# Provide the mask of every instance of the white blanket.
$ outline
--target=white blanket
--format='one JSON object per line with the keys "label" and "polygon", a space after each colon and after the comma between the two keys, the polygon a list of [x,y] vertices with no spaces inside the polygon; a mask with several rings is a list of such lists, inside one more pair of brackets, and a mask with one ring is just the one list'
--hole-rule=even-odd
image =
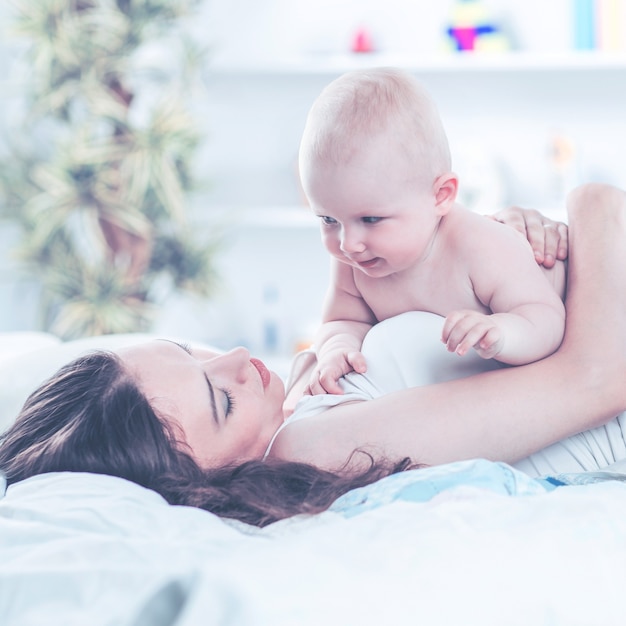
{"label": "white blanket", "polygon": [[[47,474],[13,485],[0,503],[0,624],[7,626],[201,625],[288,626],[411,624],[435,626],[623,625],[626,620],[623,597],[626,584],[626,484],[612,481],[589,485],[559,487],[551,491],[525,475],[501,465],[479,460],[413,472],[414,480],[447,487],[421,502],[398,496],[398,486],[390,479],[392,498],[386,498],[380,485],[371,486],[373,504],[360,508],[352,501],[340,511],[280,522],[262,530],[225,522],[202,510],[167,505],[157,494],[118,478],[81,474]],[[402,474],[401,494],[411,482]]]}
{"label": "white blanket", "polygon": [[[12,486],[0,503],[0,626],[298,626],[412,624],[423,626],[536,626],[623,626],[626,622],[626,484],[618,481],[547,489],[545,484],[500,464],[476,461],[417,471],[393,477],[342,499],[335,509],[314,517],[285,520],[260,531],[238,524],[225,522],[202,510],[167,505],[159,495],[118,478],[80,474],[48,474]],[[61,363],[91,347],[113,347],[138,337],[131,336],[35,347],[26,354],[0,361],[0,427],[9,424],[27,393]]]}

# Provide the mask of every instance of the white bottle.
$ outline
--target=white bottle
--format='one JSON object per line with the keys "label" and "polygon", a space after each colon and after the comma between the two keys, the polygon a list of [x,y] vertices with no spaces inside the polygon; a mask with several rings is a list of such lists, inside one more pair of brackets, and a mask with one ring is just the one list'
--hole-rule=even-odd
{"label": "white bottle", "polygon": [[267,354],[276,354],[280,349],[280,305],[279,292],[277,288],[274,284],[267,284],[263,290],[262,303],[262,349]]}

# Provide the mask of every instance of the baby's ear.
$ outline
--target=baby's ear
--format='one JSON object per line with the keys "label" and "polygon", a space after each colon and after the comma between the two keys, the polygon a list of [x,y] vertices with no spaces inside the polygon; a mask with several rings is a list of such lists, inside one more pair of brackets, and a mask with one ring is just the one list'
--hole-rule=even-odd
{"label": "baby's ear", "polygon": [[456,200],[458,188],[458,178],[453,172],[449,172],[438,177],[435,181],[433,188],[435,199],[435,204],[438,214],[443,216],[448,213]]}

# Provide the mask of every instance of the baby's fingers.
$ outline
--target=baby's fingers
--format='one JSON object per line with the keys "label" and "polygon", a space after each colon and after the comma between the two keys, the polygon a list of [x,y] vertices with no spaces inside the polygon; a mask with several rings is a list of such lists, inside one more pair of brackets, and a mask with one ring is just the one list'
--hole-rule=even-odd
{"label": "baby's fingers", "polygon": [[455,326],[459,321],[462,317],[462,312],[453,312],[445,318],[442,330],[441,340],[449,349],[451,345],[449,345],[451,334]]}
{"label": "baby's fingers", "polygon": [[474,312],[458,311],[449,315],[444,326],[444,339],[448,351],[455,352],[461,356],[465,355],[468,351],[482,340],[493,326],[488,316]]}
{"label": "baby's fingers", "polygon": [[355,372],[360,373],[365,373],[367,370],[367,365],[366,360],[362,353],[356,351],[354,352],[350,352],[346,357],[347,362]]}
{"label": "baby's fingers", "polygon": [[[318,365],[312,372],[308,385],[304,391],[304,395],[322,395],[334,392],[328,391],[328,387],[332,388],[332,379],[330,383],[327,381],[333,377],[329,373],[332,369],[328,367],[324,367],[320,368]],[[339,387],[339,391],[333,393],[342,393]]]}
{"label": "baby's fingers", "polygon": [[318,393],[336,394],[340,395],[343,394],[343,390],[337,381],[340,379],[343,373],[334,369],[328,369],[320,371],[316,387],[322,389]]}
{"label": "baby's fingers", "polygon": [[475,312],[464,310],[451,312],[445,319],[442,332],[442,340],[449,352],[455,352],[459,344],[467,334],[474,324]]}
{"label": "baby's fingers", "polygon": [[480,358],[489,359],[496,357],[501,352],[503,343],[501,330],[497,327],[491,326],[485,333],[478,342],[473,345]]}
{"label": "baby's fingers", "polygon": [[460,356],[464,356],[468,352],[475,346],[482,346],[484,341],[486,348],[487,344],[487,335],[490,328],[486,324],[478,323],[471,328],[458,342],[454,351]]}
{"label": "baby's fingers", "polygon": [[311,380],[308,386],[304,391],[305,395],[315,395],[326,394],[325,390],[322,386],[317,378]]}
{"label": "baby's fingers", "polygon": [[319,369],[316,367],[311,374],[308,384],[303,391],[304,395],[314,395],[321,394],[325,393],[319,382]]}

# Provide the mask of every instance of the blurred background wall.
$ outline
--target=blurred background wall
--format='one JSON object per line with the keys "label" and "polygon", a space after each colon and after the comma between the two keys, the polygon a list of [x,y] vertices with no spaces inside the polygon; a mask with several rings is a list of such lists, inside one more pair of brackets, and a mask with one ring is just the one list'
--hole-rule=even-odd
{"label": "blurred background wall", "polygon": [[[565,191],[581,181],[600,180],[626,186],[626,8],[621,0],[499,0],[476,2],[413,0],[206,0],[191,27],[195,36],[210,47],[202,91],[192,105],[203,123],[207,136],[196,165],[201,185],[189,202],[208,230],[223,229],[225,243],[218,260],[223,285],[208,303],[177,297],[166,303],[158,315],[155,332],[184,334],[228,347],[242,342],[256,352],[287,355],[308,339],[318,320],[327,280],[328,260],[320,244],[316,221],[308,214],[298,185],[296,162],[299,139],[310,104],[326,84],[346,70],[373,65],[398,65],[412,72],[427,85],[438,104],[451,143],[454,170],[461,176],[461,200],[482,214],[510,204],[534,207],[562,217]],[[11,229],[0,224],[0,331],[30,329],[36,322],[32,292],[15,279],[10,252]],[[24,77],[11,76],[13,48],[3,34],[0,50],[1,124],[11,124],[11,92]],[[447,29],[475,28],[474,50],[458,51]],[[10,17],[8,6],[1,4],[0,19],[5,27]],[[167,63],[167,49],[156,53]]]}

